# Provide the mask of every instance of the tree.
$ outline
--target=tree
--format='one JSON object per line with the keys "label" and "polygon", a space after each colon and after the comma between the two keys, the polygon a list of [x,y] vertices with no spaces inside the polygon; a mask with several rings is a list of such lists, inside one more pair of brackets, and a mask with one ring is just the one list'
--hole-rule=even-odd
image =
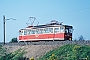
{"label": "tree", "polygon": [[85,40],[83,36],[82,35],[78,37],[78,41],[79,40],[82,41],[80,40]]}
{"label": "tree", "polygon": [[14,42],[18,42],[17,39],[18,38],[12,38],[10,42],[10,43]]}

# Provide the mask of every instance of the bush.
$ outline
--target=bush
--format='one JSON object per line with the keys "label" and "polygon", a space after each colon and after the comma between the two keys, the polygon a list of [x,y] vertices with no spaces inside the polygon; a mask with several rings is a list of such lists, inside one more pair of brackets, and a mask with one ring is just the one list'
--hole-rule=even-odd
{"label": "bush", "polygon": [[[8,54],[4,54],[4,55],[0,56],[0,60],[25,60],[25,57],[22,56],[24,55],[26,52],[22,51],[22,49],[19,49],[14,52]],[[3,53],[5,53],[6,52],[6,50],[2,48],[2,51],[4,51]],[[1,49],[1,48],[0,48]],[[4,50],[5,50],[5,51]]]}
{"label": "bush", "polygon": [[18,42],[17,39],[18,38],[12,38],[10,42],[10,43],[14,42]]}
{"label": "bush", "polygon": [[90,51],[90,46],[83,46],[72,44],[71,45],[69,44],[67,45],[65,45],[57,49],[51,51],[45,54],[43,57],[39,58],[39,60],[76,60],[85,59],[90,60],[90,53],[89,55]]}

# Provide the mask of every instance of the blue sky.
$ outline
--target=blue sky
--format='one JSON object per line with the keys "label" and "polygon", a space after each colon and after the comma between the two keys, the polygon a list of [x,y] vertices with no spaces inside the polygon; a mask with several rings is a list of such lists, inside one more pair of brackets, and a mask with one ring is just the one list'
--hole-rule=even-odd
{"label": "blue sky", "polygon": [[0,0],[0,42],[3,42],[3,15],[7,16],[6,17],[6,19],[10,18],[14,18],[18,19],[16,21],[10,20],[11,21],[6,21],[6,42],[8,42],[14,37],[18,37],[19,33],[18,34],[19,29],[24,28],[27,26],[26,23],[29,19],[29,17],[36,17],[36,20],[39,21],[39,24],[45,24],[51,21],[52,20],[56,20],[60,22],[64,22],[62,23],[65,24],[72,25],[74,28],[73,35],[73,39],[78,38],[78,36],[83,35],[85,39],[88,39],[86,40],[90,39],[90,25],[89,27],[90,23],[89,25],[90,19],[90,0]]}

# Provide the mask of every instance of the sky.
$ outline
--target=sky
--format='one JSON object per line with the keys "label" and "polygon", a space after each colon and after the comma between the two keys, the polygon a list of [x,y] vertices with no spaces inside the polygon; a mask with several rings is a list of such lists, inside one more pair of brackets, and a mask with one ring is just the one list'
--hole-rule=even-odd
{"label": "sky", "polygon": [[19,30],[23,28],[27,27],[27,24],[26,24],[29,19],[29,17],[35,17],[36,19],[35,23],[33,24],[36,25],[38,20],[39,24],[45,24],[51,21],[52,20],[56,20],[60,22],[63,22],[63,24],[72,25],[74,29],[73,34],[73,39],[75,39],[82,35],[83,35],[83,36],[86,40],[90,40],[90,23],[89,25],[90,21],[90,0],[0,0],[0,42],[3,42],[3,16],[4,14],[6,19],[13,18],[17,20],[9,20],[5,22],[6,24],[6,42],[12,41],[11,40],[12,38],[20,36],[19,35]]}

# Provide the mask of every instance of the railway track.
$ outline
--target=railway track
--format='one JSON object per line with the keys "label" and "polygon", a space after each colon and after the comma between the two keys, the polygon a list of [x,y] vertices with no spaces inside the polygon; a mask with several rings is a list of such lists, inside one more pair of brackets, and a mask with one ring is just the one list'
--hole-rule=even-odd
{"label": "railway track", "polygon": [[[83,40],[79,41],[45,41],[33,42],[23,42],[11,43],[7,43],[4,45],[12,45],[10,46],[14,45],[18,46],[31,45],[59,45],[72,44],[85,45],[90,45],[90,40],[86,40],[82,41]],[[0,45],[3,45],[3,43],[0,43]]]}

